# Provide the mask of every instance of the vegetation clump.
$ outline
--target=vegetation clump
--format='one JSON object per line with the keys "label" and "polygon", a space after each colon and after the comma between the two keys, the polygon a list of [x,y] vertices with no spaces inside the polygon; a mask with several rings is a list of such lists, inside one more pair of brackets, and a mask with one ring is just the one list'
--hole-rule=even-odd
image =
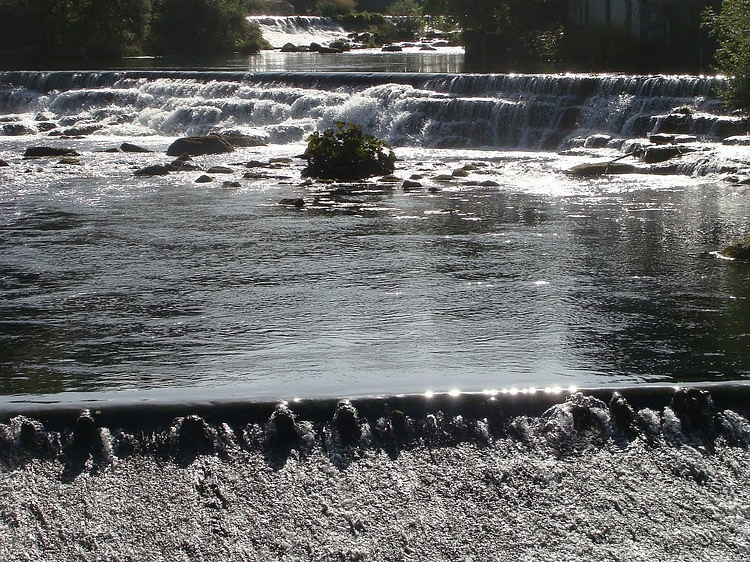
{"label": "vegetation clump", "polygon": [[311,177],[342,180],[356,180],[378,175],[387,175],[395,170],[395,155],[387,143],[363,132],[360,126],[350,123],[337,122],[334,129],[329,129],[321,133],[316,131],[307,139],[308,145],[303,155],[308,161],[303,174]]}
{"label": "vegetation clump", "polygon": [[744,239],[734,244],[728,246],[721,251],[720,254],[725,257],[737,260],[750,261],[750,233]]}

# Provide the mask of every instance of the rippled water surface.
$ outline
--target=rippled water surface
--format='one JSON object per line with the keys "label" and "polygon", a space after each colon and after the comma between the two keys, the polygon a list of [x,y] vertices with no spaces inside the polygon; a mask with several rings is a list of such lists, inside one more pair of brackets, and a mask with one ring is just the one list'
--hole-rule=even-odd
{"label": "rippled water surface", "polygon": [[0,388],[4,394],[205,387],[218,392],[258,397],[340,395],[561,384],[594,385],[646,381],[727,380],[748,376],[748,269],[710,257],[708,252],[741,228],[749,210],[746,188],[683,178],[644,183],[645,178],[577,182],[563,176],[548,155],[432,151],[427,154],[401,150],[403,168],[436,172],[471,160],[485,164],[484,175],[499,180],[500,187],[449,186],[438,192],[374,188],[301,210],[276,204],[283,197],[310,197],[310,190],[284,177],[299,177],[298,163],[276,172],[277,178],[233,188],[166,179],[57,177],[46,183],[6,175],[2,192],[2,314]]}
{"label": "rippled water surface", "polygon": [[[421,122],[428,147],[456,141],[455,131],[472,129],[472,115],[515,115],[507,101],[445,93],[415,96],[406,86],[373,86],[358,98],[339,88],[301,93],[298,75],[288,102],[281,84],[250,89],[261,101],[220,99],[237,89],[213,78],[200,88],[189,79],[165,75],[156,80],[125,80],[123,103],[117,90],[73,90],[65,95],[9,93],[7,110],[33,123],[36,111],[55,111],[55,119],[109,119],[112,124],[84,139],[59,141],[40,134],[0,137],[0,157],[10,165],[0,168],[0,393],[4,396],[85,392],[97,397],[113,391],[147,391],[161,395],[224,396],[253,399],[382,394],[520,387],[617,385],[645,382],[720,381],[746,379],[750,373],[748,267],[716,259],[710,254],[745,231],[750,208],[747,185],[727,182],[722,174],[628,175],[576,180],[564,172],[579,162],[622,155],[614,150],[572,153],[491,147],[427,149],[412,137]],[[301,175],[304,131],[316,125],[299,106],[318,118],[335,119],[337,115],[368,117],[401,142],[395,184],[373,181],[332,190],[329,185],[304,185]],[[267,147],[237,149],[232,155],[196,158],[203,170],[218,163],[233,171],[207,184],[196,183],[197,172],[147,178],[133,176],[133,170],[160,160],[172,138],[204,126],[231,105],[234,119],[260,113],[272,141]],[[22,159],[25,146],[71,142],[82,155],[76,163]],[[129,140],[156,151],[147,155],[102,152]],[[456,104],[484,109],[450,125],[443,123]],[[533,112],[526,112],[539,137],[563,138]],[[163,108],[149,107],[161,89],[185,89],[184,100],[166,96]],[[291,156],[288,161],[247,174],[246,162]],[[487,119],[478,138],[504,138]],[[471,163],[467,177],[438,178]],[[295,125],[287,127],[283,103],[292,103]],[[278,204],[287,197],[304,199],[302,209]],[[419,189],[402,190],[402,180],[419,177]],[[368,76],[350,76],[347,89]],[[377,120],[382,110],[392,122]],[[128,110],[139,116],[124,122]],[[269,65],[281,54],[268,53]]]}

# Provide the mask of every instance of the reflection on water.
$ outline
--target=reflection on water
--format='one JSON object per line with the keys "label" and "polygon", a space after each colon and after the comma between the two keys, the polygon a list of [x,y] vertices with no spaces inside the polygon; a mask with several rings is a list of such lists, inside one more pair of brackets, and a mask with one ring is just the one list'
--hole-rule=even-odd
{"label": "reflection on water", "polygon": [[[48,195],[3,202],[0,242],[0,388],[1,394],[228,385],[252,397],[306,396],[409,392],[576,383],[580,385],[745,378],[750,372],[747,269],[735,264],[706,257],[747,216],[750,204],[720,183],[683,189],[620,189],[608,183],[605,192],[555,194],[480,187],[409,193],[398,190],[349,196],[359,206],[315,207],[299,211],[278,206],[279,186],[272,190],[226,190],[189,184],[147,189],[128,185],[93,204],[69,196],[69,185],[51,186]],[[96,186],[80,184],[81,195]]]}

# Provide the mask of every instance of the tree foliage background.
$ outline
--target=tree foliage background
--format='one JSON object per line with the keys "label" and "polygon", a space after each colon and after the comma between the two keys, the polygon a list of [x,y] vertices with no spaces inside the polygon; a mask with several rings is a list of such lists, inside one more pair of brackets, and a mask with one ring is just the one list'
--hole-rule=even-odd
{"label": "tree foliage background", "polygon": [[255,52],[264,46],[259,29],[246,22],[245,15],[259,5],[260,0],[28,0],[21,3],[0,5],[0,51],[34,52],[60,58],[76,58],[105,60],[133,54],[214,54],[222,52]]}
{"label": "tree foliage background", "polygon": [[729,106],[746,110],[750,110],[750,0],[724,0],[718,13],[711,11],[706,12],[706,20],[713,33],[718,45],[715,56],[717,70],[730,77],[727,87],[721,94],[724,101]]}

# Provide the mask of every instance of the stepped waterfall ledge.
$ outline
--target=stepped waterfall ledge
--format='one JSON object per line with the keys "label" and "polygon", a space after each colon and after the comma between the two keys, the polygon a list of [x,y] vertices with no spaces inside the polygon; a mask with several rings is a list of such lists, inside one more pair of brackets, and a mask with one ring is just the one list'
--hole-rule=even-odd
{"label": "stepped waterfall ledge", "polygon": [[[79,119],[100,124],[102,134],[136,135],[185,133],[200,134],[223,128],[235,128],[265,137],[274,144],[301,141],[314,130],[329,128],[337,121],[354,122],[393,145],[450,148],[484,147],[559,150],[581,135],[603,134],[622,140],[668,130],[717,141],[744,131],[744,123],[739,116],[724,115],[714,92],[724,82],[718,78],[563,75],[464,75],[369,73],[283,73],[157,72],[52,72],[46,73],[0,72],[0,109],[34,131],[34,117],[44,111],[60,116],[79,115]],[[670,113],[677,108],[688,108],[682,124]]]}

